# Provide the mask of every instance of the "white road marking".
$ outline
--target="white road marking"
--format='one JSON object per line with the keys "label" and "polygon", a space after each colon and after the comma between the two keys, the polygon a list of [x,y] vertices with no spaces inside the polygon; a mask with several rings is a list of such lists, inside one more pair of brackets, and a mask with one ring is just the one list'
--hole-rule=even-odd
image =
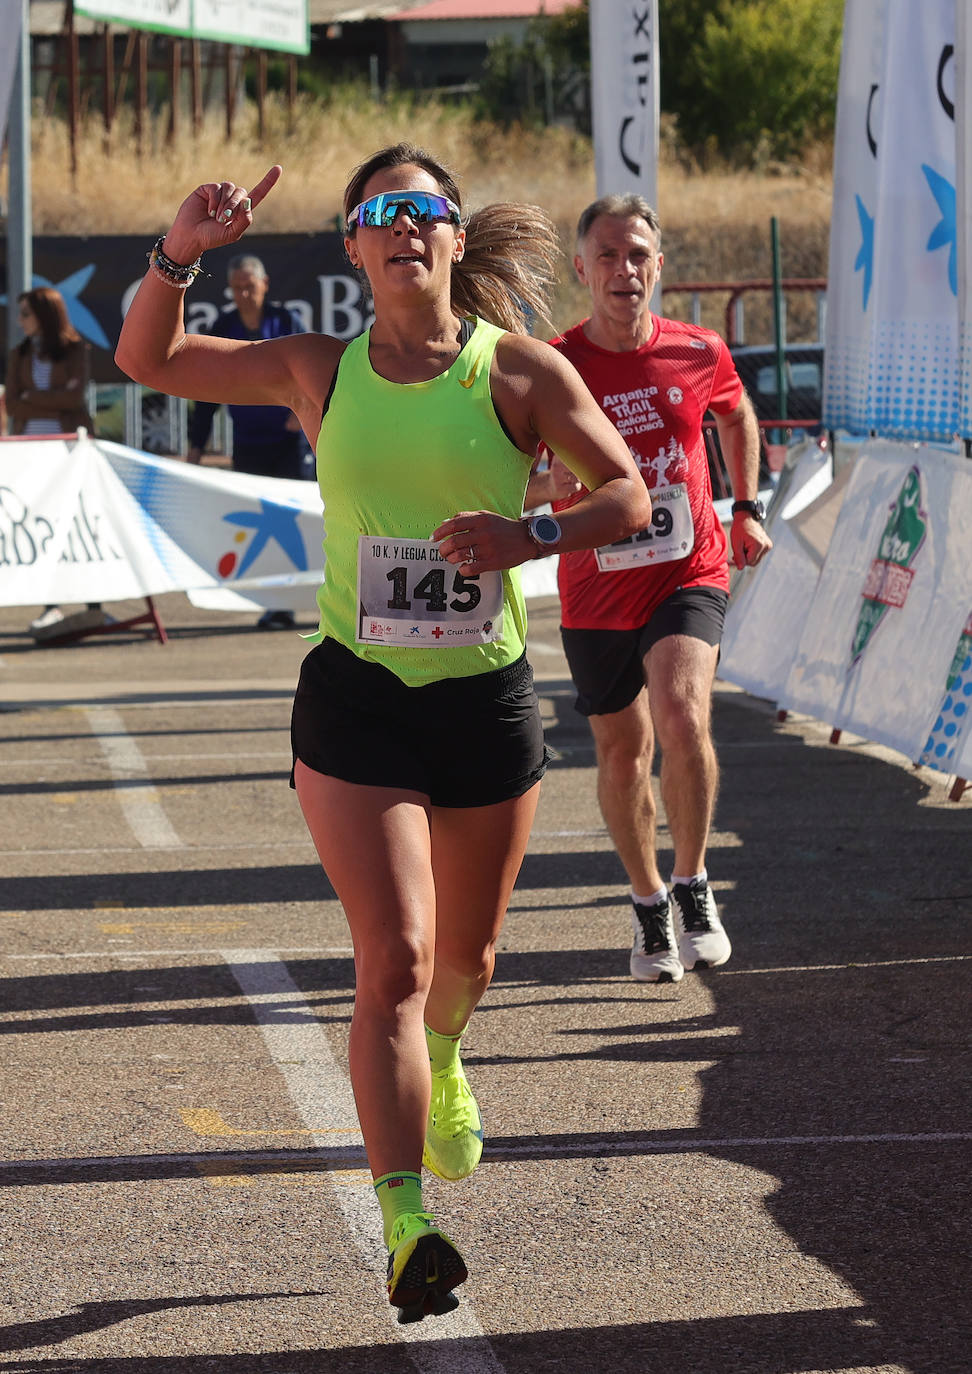
{"label": "white road marking", "polygon": [[[171,753],[160,751],[156,753],[143,755],[148,758],[156,758],[165,762],[209,760],[226,761],[228,755],[227,751]],[[291,765],[290,749],[281,749],[254,751],[242,751],[232,748],[232,759],[277,759],[288,773]],[[31,757],[30,762],[31,767],[60,768],[73,771],[77,766],[77,761],[62,754],[55,757]],[[25,764],[23,759],[0,760],[0,768],[22,768]]]}
{"label": "white road marking", "polygon": [[[607,1137],[581,1141],[573,1145],[542,1141],[521,1146],[506,1146],[484,1157],[480,1169],[509,1158],[531,1159],[597,1154],[602,1157],[661,1154],[688,1155],[731,1149],[778,1147],[783,1148],[860,1145],[912,1144],[920,1146],[962,1144],[972,1141],[972,1132],[899,1133],[832,1136],[753,1137],[723,1137],[658,1141],[643,1136],[619,1142]],[[53,1171],[99,1169],[105,1171],[181,1165],[195,1167],[220,1164],[247,1167],[263,1163],[278,1171],[284,1161],[292,1165],[294,1172],[302,1172],[307,1165],[326,1163],[346,1175],[352,1171],[367,1175],[360,1137],[358,1145],[319,1144],[316,1148],[232,1149],[93,1157],[22,1157],[0,1161],[0,1174],[49,1169]],[[380,1224],[368,1221],[380,1241]],[[426,1338],[439,1327],[425,1327]],[[383,1255],[380,1274],[384,1277]]]}
{"label": "white road marking", "polygon": [[[174,848],[191,848],[201,853],[230,851],[252,853],[267,850],[273,851],[285,848],[300,848],[313,855],[315,864],[319,862],[309,837],[292,840],[254,840],[250,842],[218,843],[208,842],[191,846],[183,844],[180,839]],[[21,856],[75,856],[110,853],[114,854],[141,853],[141,847],[115,845],[111,846],[101,845],[89,847],[43,848],[34,849],[18,848],[0,849],[0,855],[6,854]]]}
{"label": "white road marking", "polygon": [[878,968],[889,968],[959,962],[963,962],[972,959],[972,954],[956,954],[948,956],[933,956],[881,961],[849,961],[845,963],[809,966],[783,966],[767,968],[719,968],[717,977],[774,974],[841,971],[846,972]]}
{"label": "white road marking", "polygon": [[116,785],[118,800],[126,820],[136,838],[144,848],[182,848],[182,843],[164,810],[157,791],[151,782],[148,766],[136,742],[128,733],[119,712],[109,707],[91,707],[85,711],[92,730],[106,758]]}
{"label": "white road marking", "polygon": [[[11,954],[2,956],[11,960],[32,961],[92,959],[98,961],[104,960],[187,957],[206,955],[222,956],[223,948],[196,947],[185,949],[171,948],[146,950],[141,948],[127,951],[114,947],[108,950],[59,953],[46,952]],[[306,954],[333,956],[352,956],[354,947],[313,947],[285,947],[268,951],[272,956]]]}
{"label": "white road marking", "polygon": [[[226,949],[222,954],[252,1009],[270,1053],[289,1090],[299,1115],[313,1133],[314,1144],[321,1148],[362,1146],[350,1081],[332,1056],[326,1033],[282,963],[267,949],[243,950]],[[388,1307],[388,1314],[401,1341],[419,1345],[410,1351],[411,1361],[422,1374],[503,1374],[503,1370],[476,1317],[468,1298],[462,1295],[458,1309],[447,1317],[400,1327]],[[381,1236],[380,1213],[367,1168],[330,1176],[331,1187],[357,1246],[376,1277],[376,1303],[384,1303],[385,1252]],[[279,1004],[285,1004],[288,1020],[282,1024],[273,1013]],[[294,1014],[303,1005],[306,1021],[294,1025]]]}
{"label": "white road marking", "polygon": [[607,834],[606,826],[590,829],[578,829],[544,830],[536,829],[531,832],[530,840],[543,839],[570,838],[583,838],[592,837],[605,838]]}
{"label": "white road marking", "polygon": [[[881,1144],[900,1143],[933,1144],[966,1142],[972,1140],[972,1132],[889,1132],[863,1134],[800,1136],[653,1140],[648,1137],[636,1137],[619,1141],[609,1137],[589,1139],[584,1136],[582,1153],[599,1153],[610,1155],[675,1153],[688,1154],[704,1151],[753,1147],[798,1147],[834,1145]],[[567,1156],[578,1153],[578,1145],[569,1143],[550,1142],[545,1144],[502,1147],[502,1157],[542,1157]]]}
{"label": "white road marking", "polygon": [[[121,950],[114,946],[110,949],[69,952],[53,952],[10,953],[0,956],[11,961],[90,960],[189,957],[201,955],[222,955],[222,949],[205,947]],[[742,976],[768,974],[842,972],[864,971],[874,968],[910,967],[920,965],[957,963],[972,960],[972,955],[953,955],[922,958],[815,966],[793,966],[774,968],[731,969],[721,968],[712,976],[718,980],[733,975]],[[311,947],[274,947],[267,952],[273,956],[304,954],[351,956],[354,947]],[[538,980],[507,980],[499,978],[494,980],[493,991],[522,987],[542,987]],[[589,982],[604,985],[618,984],[630,988],[631,980],[622,974],[616,977],[580,980],[586,986]],[[527,913],[534,908],[518,908],[519,913]]]}
{"label": "white road marking", "polygon": [[[314,856],[314,863],[318,862],[312,843],[307,836],[291,840],[254,840],[250,842],[202,843],[197,845],[185,844],[180,840],[175,847],[190,848],[201,853],[230,851],[252,853],[262,850],[301,849]],[[0,855],[6,854],[20,856],[76,856],[108,853],[117,854],[142,852],[140,847],[118,845],[102,846],[47,848],[0,848]],[[532,833],[531,840],[566,838],[607,838],[607,830],[603,827],[591,829],[555,830],[551,831],[537,830]],[[232,782],[232,774],[226,774],[226,781]]]}

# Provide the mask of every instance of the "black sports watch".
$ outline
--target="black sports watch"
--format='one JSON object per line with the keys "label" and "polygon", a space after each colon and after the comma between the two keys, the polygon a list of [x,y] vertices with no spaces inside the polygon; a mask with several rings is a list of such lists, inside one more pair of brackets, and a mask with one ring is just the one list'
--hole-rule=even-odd
{"label": "black sports watch", "polygon": [[760,523],[763,523],[766,513],[764,505],[760,499],[754,500],[742,500],[734,501],[731,508],[731,513],[734,517],[738,513],[744,512],[750,515]]}
{"label": "black sports watch", "polygon": [[548,555],[554,552],[562,537],[562,530],[559,522],[552,514],[541,514],[525,519],[528,534],[537,549],[536,557]]}

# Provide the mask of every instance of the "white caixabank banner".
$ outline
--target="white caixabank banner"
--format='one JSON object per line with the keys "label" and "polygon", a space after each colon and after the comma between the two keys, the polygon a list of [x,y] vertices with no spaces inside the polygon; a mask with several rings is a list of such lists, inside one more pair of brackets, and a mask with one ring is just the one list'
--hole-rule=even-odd
{"label": "white caixabank banner", "polygon": [[[972,560],[969,556],[969,532],[972,528],[972,462],[935,448],[876,441],[863,447],[852,474],[780,704],[949,771],[962,774],[969,751],[966,699],[972,698],[972,671],[964,651],[972,606]],[[936,722],[950,730],[936,741]],[[935,753],[943,738],[949,749]]]}
{"label": "white caixabank banner", "polygon": [[[159,457],[84,436],[0,441],[0,606],[40,606],[65,602],[117,601],[183,590],[195,605],[214,610],[285,609],[312,614],[325,567],[323,506],[317,483],[250,475]],[[556,594],[556,559],[526,563],[521,576],[527,598]]]}
{"label": "white caixabank banner", "polygon": [[71,602],[122,600],[173,591],[221,590],[250,598],[241,604],[313,608],[315,591],[321,579],[322,503],[315,483],[249,476],[157,457],[81,435],[76,438],[7,440],[0,444],[0,605],[24,606]]}

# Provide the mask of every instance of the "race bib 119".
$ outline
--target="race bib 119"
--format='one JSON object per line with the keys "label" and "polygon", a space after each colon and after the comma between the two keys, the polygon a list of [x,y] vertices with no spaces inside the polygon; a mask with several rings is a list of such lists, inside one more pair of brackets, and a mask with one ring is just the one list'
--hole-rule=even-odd
{"label": "race bib 119", "polygon": [[685,483],[673,485],[651,491],[652,510],[651,523],[645,530],[616,543],[596,549],[595,553],[599,571],[606,572],[671,561],[687,557],[694,547],[694,525]]}

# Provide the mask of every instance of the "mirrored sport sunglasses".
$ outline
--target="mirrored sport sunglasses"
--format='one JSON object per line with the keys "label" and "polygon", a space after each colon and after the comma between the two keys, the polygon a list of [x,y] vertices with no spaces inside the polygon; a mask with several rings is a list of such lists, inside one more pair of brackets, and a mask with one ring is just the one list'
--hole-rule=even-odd
{"label": "mirrored sport sunglasses", "polygon": [[400,209],[405,209],[416,225],[445,220],[459,226],[461,222],[461,212],[456,204],[443,195],[422,191],[410,190],[381,193],[371,197],[357,205],[348,217],[347,232],[352,235],[357,227],[390,227],[393,223]]}

